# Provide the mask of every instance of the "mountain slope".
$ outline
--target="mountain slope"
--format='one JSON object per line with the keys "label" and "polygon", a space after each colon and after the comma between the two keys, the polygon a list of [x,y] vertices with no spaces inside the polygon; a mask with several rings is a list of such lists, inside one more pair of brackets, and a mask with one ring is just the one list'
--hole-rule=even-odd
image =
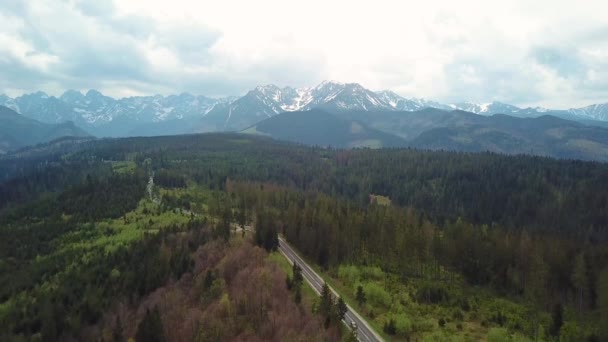
{"label": "mountain slope", "polygon": [[578,117],[588,119],[604,121],[608,121],[608,102],[603,104],[596,104],[581,108],[575,109],[577,108],[569,109],[568,112]]}
{"label": "mountain slope", "polygon": [[256,123],[283,112],[311,110],[317,108],[336,114],[349,111],[375,112],[380,111],[414,111],[430,108],[449,110],[461,110],[486,116],[505,114],[518,117],[535,117],[550,115],[599,126],[608,121],[608,104],[600,104],[566,110],[554,110],[537,107],[522,108],[501,102],[481,103],[466,102],[447,104],[416,98],[405,98],[389,90],[375,92],[355,83],[344,83],[325,81],[316,86],[303,88],[281,87],[274,85],[258,86],[241,97],[232,97],[217,99],[185,93],[167,96],[138,96],[116,99],[106,96],[95,90],[89,90],[86,94],[70,89],[59,97],[50,96],[42,92],[27,94],[13,99],[5,95],[0,95],[0,104],[10,108],[21,114],[39,121],[48,123],[73,122],[98,136],[160,135],[218,131],[239,131]]}
{"label": "mountain slope", "polygon": [[67,122],[59,124],[47,124],[25,117],[6,107],[0,106],[0,153],[4,153],[26,146],[50,141],[65,136],[72,136],[79,137],[88,136],[88,133],[79,128],[72,122]]}
{"label": "mountain slope", "polygon": [[243,131],[245,133],[265,135],[277,139],[290,141],[310,145],[329,146],[341,148],[368,147],[374,148],[385,147],[401,147],[406,146],[406,142],[400,138],[374,129],[354,120],[346,120],[324,111],[317,109],[308,111],[286,112],[263,121]]}
{"label": "mountain slope", "polygon": [[[416,98],[408,99],[388,90],[374,92],[356,83],[342,83],[325,81],[315,87],[294,89],[290,87],[281,88],[274,85],[259,86],[234,102],[215,107],[202,119],[196,130],[200,132],[213,131],[239,131],[262,120],[284,112],[306,110],[317,108],[336,114],[353,111],[375,112],[404,111],[415,111],[427,108],[435,108],[445,110],[460,110],[482,115],[489,116],[496,114],[505,114],[518,117],[537,117],[545,115],[551,115],[577,121],[584,122],[589,125],[602,125],[594,120],[603,119],[608,120],[608,106],[596,105],[587,107],[583,109],[553,110],[537,107],[521,108],[508,104],[495,101],[481,104],[469,102],[446,104]],[[606,115],[602,116],[605,109]]]}
{"label": "mountain slope", "polygon": [[410,142],[411,146],[419,148],[467,151],[489,151],[510,154],[530,154],[572,159],[608,161],[608,129],[598,127],[586,126],[582,124],[548,115],[535,118],[519,118],[500,114],[487,117],[481,117],[477,120],[471,120],[461,119],[468,115],[457,112],[449,112],[454,118],[436,128],[431,128],[423,132]]}
{"label": "mountain slope", "polygon": [[[547,115],[536,118],[520,118],[501,114],[485,116],[459,110],[448,111],[431,108],[411,112],[383,111],[374,112],[350,111],[331,114],[318,110],[284,113],[261,122],[245,131],[251,133],[264,134],[274,138],[299,142],[311,145],[329,145],[339,147],[355,147],[359,141],[383,141],[378,146],[407,146],[425,149],[440,149],[472,152],[487,151],[508,154],[531,154],[573,159],[608,161],[608,129],[583,124]],[[366,136],[358,136],[354,133],[360,129]]]}
{"label": "mountain slope", "polygon": [[325,81],[314,87],[294,89],[290,87],[280,88],[274,85],[259,86],[249,92],[244,96],[231,103],[215,106],[201,121],[197,129],[201,132],[217,130],[226,131],[238,131],[283,112],[300,111],[305,111],[317,108],[333,113],[356,110],[360,111],[397,110],[415,110],[428,107],[450,108],[438,103],[421,99],[406,99],[390,91],[374,92],[356,83],[342,83]]}
{"label": "mountain slope", "polygon": [[[193,118],[198,119],[207,113],[216,105],[233,100],[234,98],[216,99],[184,93],[165,97],[160,95],[150,96],[141,96],[116,99],[106,96],[95,90],[91,90],[84,94],[74,90],[68,90],[58,98],[39,92],[28,94],[12,99],[5,95],[0,95],[0,104],[28,117],[44,123],[59,123],[67,121],[73,121],[79,126],[84,127],[99,136],[122,136],[129,135],[131,131],[147,131],[152,124],[178,120],[185,121],[178,133],[192,133],[192,125],[189,120]],[[154,129],[165,134],[173,132],[176,125],[172,124],[170,132],[164,132],[161,124]]]}

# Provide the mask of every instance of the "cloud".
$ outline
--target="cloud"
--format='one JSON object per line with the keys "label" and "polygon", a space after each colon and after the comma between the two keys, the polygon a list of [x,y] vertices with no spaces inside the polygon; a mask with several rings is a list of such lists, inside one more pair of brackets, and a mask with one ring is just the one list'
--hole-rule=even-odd
{"label": "cloud", "polygon": [[312,0],[305,3],[288,0],[235,1],[202,1],[174,0],[168,2],[132,1],[40,0],[7,0],[0,5],[0,91],[12,95],[39,90],[57,95],[70,88],[81,90],[95,88],[114,97],[139,94],[188,92],[213,96],[238,95],[259,84],[310,86],[325,79],[360,83],[374,89],[392,89],[405,96],[422,97],[451,102],[467,100],[480,101],[496,100],[521,105],[541,105],[551,107],[567,107],[608,101],[608,29],[604,17],[608,6],[599,1],[581,0],[575,8],[568,2],[550,0],[495,2],[478,0],[413,2],[392,0],[360,1],[332,1]]}
{"label": "cloud", "polygon": [[546,47],[540,47],[536,48],[533,48],[531,52],[533,57],[537,63],[544,65],[552,69],[561,76],[566,77],[575,77],[579,75],[584,74],[585,66],[579,58],[577,49],[572,47],[568,48]]}

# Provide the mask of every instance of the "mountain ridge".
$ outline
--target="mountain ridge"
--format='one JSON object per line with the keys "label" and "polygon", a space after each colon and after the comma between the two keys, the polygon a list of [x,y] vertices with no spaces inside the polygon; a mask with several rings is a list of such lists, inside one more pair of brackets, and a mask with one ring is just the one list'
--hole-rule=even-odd
{"label": "mountain ridge", "polygon": [[242,131],[244,133],[263,135],[276,139],[294,142],[302,144],[342,148],[369,148],[392,147],[407,147],[407,142],[399,137],[370,127],[356,120],[346,119],[330,113],[321,109],[316,108],[306,111],[285,112],[262,121]]}
{"label": "mountain ridge", "polygon": [[523,108],[496,101],[485,103],[464,102],[449,104],[418,98],[406,98],[390,90],[372,91],[357,83],[343,83],[332,81],[324,81],[315,86],[299,88],[277,86],[273,84],[256,86],[241,97],[214,98],[186,93],[167,95],[136,96],[114,99],[92,88],[85,93],[74,90],[67,90],[57,98],[40,91],[13,98],[0,94],[0,104],[26,116],[42,122],[53,123],[71,121],[99,136],[127,136],[133,132],[147,132],[149,127],[154,127],[151,131],[163,133],[163,123],[170,123],[171,128],[167,133],[187,133],[217,131],[239,131],[265,119],[283,112],[304,111],[319,108],[332,113],[347,111],[415,111],[430,107],[446,110],[463,110],[482,115],[506,114],[518,117],[535,117],[548,114],[593,125],[598,119],[608,123],[608,104],[596,104],[584,107],[564,110],[554,110],[536,107]]}
{"label": "mountain ridge", "polygon": [[90,135],[70,121],[65,122],[58,124],[53,124],[43,123],[19,114],[8,107],[0,106],[0,154],[4,154],[24,147],[47,142],[63,137],[69,136],[78,137],[85,137]]}
{"label": "mountain ridge", "polygon": [[[362,111],[348,111],[334,114],[318,109],[307,111],[282,113],[262,121],[242,132],[246,133],[261,134],[277,139],[312,145],[331,146],[341,148],[364,147],[411,147],[420,149],[445,150],[468,152],[492,152],[504,154],[525,154],[546,156],[555,158],[608,161],[608,129],[584,124],[549,115],[532,118],[521,118],[504,114],[480,115],[460,110],[447,111],[434,108],[426,108],[421,110],[411,112],[381,111],[371,113]],[[359,131],[369,134],[364,137],[358,136]],[[367,145],[354,142],[367,141]]]}

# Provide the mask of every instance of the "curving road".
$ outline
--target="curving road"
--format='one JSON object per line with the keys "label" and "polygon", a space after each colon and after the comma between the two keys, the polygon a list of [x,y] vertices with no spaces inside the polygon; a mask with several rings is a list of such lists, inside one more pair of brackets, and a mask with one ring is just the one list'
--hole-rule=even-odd
{"label": "curving road", "polygon": [[[279,250],[288,260],[292,265],[295,261],[302,269],[302,274],[304,278],[319,295],[321,294],[322,288],[325,282],[294,250],[282,237],[279,237]],[[359,315],[347,304],[348,310],[344,317],[343,322],[350,328],[354,322],[357,326],[357,330],[358,340],[364,342],[384,341],[367,323],[363,318]],[[339,294],[330,287],[331,290],[336,298]]]}

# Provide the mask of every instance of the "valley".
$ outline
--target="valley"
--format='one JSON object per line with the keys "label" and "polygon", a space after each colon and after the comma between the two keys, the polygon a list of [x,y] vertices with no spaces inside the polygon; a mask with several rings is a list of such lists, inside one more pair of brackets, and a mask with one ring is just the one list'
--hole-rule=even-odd
{"label": "valley", "polygon": [[[0,277],[2,281],[0,320],[3,340],[36,339],[66,340],[99,337],[110,340],[161,334],[170,340],[264,339],[345,340],[378,334],[384,341],[429,340],[576,340],[602,338],[608,263],[606,220],[606,168],[604,164],[496,154],[419,151],[410,149],[339,150],[291,144],[256,135],[219,133],[198,135],[94,140],[73,145],[49,144],[0,158],[0,169],[5,177],[0,184]],[[318,296],[319,277],[314,292],[296,273],[312,274],[311,268],[338,292],[341,297]],[[370,324],[368,330],[353,334],[341,319],[357,321],[358,329],[367,326],[347,312],[341,316],[337,298],[341,298]],[[300,260],[305,271],[290,268],[277,250],[285,251],[288,242],[291,247],[290,260]],[[146,191],[152,173],[154,187]],[[51,178],[36,176],[41,170]]]}
{"label": "valley", "polygon": [[8,0],[0,5],[0,342],[608,342],[608,2],[595,0],[427,1],[268,1]]}

